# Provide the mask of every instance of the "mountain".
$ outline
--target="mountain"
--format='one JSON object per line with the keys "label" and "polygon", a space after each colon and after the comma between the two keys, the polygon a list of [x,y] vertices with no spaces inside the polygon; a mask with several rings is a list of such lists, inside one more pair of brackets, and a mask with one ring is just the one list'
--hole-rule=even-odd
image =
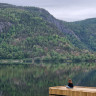
{"label": "mountain", "polygon": [[[52,58],[55,60],[59,58],[68,59],[68,58],[72,59],[73,58],[77,58],[81,59],[82,57],[85,58],[93,58],[95,55],[91,52],[87,50],[88,48],[85,43],[81,40],[80,36],[78,36],[73,27],[77,25],[76,24],[70,23],[55,19],[50,13],[45,10],[41,8],[31,7],[25,7],[12,5],[6,4],[1,3],[0,6],[0,59],[12,59],[31,58]],[[79,24],[78,22],[77,26]]]}
{"label": "mountain", "polygon": [[90,50],[96,51],[96,37],[95,39],[96,35],[96,18],[92,18],[90,19],[83,20],[81,21],[71,22],[66,24],[66,27],[73,31],[79,39],[80,41],[85,47],[86,48]]}
{"label": "mountain", "polygon": [[77,47],[81,48],[82,49],[86,49],[96,51],[96,45],[95,40],[96,42],[95,38],[96,40],[95,36],[96,38],[96,18],[93,18],[80,21],[72,22],[66,22],[56,19],[52,16],[49,14],[50,15],[46,16],[47,17],[43,19],[48,20],[46,21],[50,22],[56,26],[59,30],[60,31],[64,33],[64,34],[71,43]]}

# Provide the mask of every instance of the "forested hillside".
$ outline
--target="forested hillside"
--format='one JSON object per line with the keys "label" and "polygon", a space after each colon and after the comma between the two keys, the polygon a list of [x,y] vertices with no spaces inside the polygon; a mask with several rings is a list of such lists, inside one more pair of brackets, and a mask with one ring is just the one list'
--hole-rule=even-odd
{"label": "forested hillside", "polygon": [[96,51],[96,18],[91,18],[93,19],[88,19],[81,21],[67,23],[65,24],[67,27],[68,28],[74,32],[80,41],[83,45],[84,48],[84,45],[87,49],[91,50]]}
{"label": "forested hillside", "polygon": [[[53,59],[55,60],[61,58],[66,59],[70,59],[79,58],[79,59],[83,58],[84,60],[87,59],[93,59],[95,58],[95,54],[91,53],[93,52],[88,51],[84,43],[84,47],[83,44],[80,39],[79,41],[78,34],[77,36],[76,32],[73,32],[70,27],[72,25],[68,25],[67,23],[56,19],[45,10],[40,8],[30,7],[23,7],[6,4],[0,4],[0,59],[12,59],[31,58],[39,57],[42,58]],[[80,46],[75,46],[77,44],[75,43],[80,44]],[[82,46],[81,50],[80,47],[81,46]],[[69,28],[66,27],[70,26],[69,27]],[[73,42],[74,40],[75,44]]]}

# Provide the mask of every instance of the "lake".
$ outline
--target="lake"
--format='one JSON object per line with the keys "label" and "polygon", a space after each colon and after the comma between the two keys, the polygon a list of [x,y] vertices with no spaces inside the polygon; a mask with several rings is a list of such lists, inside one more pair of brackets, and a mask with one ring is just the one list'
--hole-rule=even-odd
{"label": "lake", "polygon": [[96,64],[94,63],[87,63],[83,62],[81,63],[60,63],[62,64],[54,63],[56,64],[49,63],[43,64],[45,63],[29,64],[15,64],[17,63],[9,64],[11,63],[5,64],[0,64],[0,92],[1,96],[48,96],[48,88],[52,86],[60,86],[67,85],[67,80],[72,78],[74,85],[89,86],[96,86],[96,82],[95,84],[96,78]]}

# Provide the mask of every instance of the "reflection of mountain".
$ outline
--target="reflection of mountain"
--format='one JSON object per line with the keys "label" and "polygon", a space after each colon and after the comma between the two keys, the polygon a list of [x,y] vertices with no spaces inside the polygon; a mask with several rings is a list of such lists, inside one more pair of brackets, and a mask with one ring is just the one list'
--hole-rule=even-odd
{"label": "reflection of mountain", "polygon": [[2,90],[4,94],[4,96],[48,96],[48,88],[51,86],[61,86],[66,85],[69,78],[71,78],[73,81],[74,85],[78,85],[77,84],[80,86],[82,85],[85,86],[95,86],[96,88],[95,80],[96,82],[96,76],[95,78],[96,72],[96,70],[92,71],[91,71],[95,65],[95,64],[82,63],[72,64],[71,63],[67,64],[66,63],[62,64],[53,64],[55,63],[49,64],[45,64],[37,63],[39,64],[25,65],[27,64],[22,65],[16,64],[18,65],[11,64],[13,65],[6,65],[6,66],[2,64],[1,66],[0,64],[0,90]]}
{"label": "reflection of mountain", "polygon": [[92,88],[92,86],[95,87],[96,87],[96,70],[93,70],[89,72],[80,80],[79,85],[84,86],[91,86]]}

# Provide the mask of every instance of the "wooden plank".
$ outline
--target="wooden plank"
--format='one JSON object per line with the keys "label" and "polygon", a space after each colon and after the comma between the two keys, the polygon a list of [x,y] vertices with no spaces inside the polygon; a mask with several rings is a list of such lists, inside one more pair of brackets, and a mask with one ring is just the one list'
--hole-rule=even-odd
{"label": "wooden plank", "polygon": [[50,87],[49,90],[49,94],[55,95],[59,95],[64,96],[64,95],[69,96],[96,96],[96,88],[95,88],[91,87],[93,88],[89,87],[83,87],[77,86],[71,89],[66,88],[65,86],[60,86],[62,87],[58,86],[56,87]]}
{"label": "wooden plank", "polygon": [[87,96],[87,92],[81,92],[81,96]]}
{"label": "wooden plank", "polygon": [[67,95],[66,92],[68,90],[59,90],[61,89],[57,90],[57,93],[55,94],[60,95]]}
{"label": "wooden plank", "polygon": [[76,93],[76,92],[77,91],[73,90],[72,89],[71,94],[70,96],[77,96]]}
{"label": "wooden plank", "polygon": [[76,91],[75,96],[81,96],[81,91]]}
{"label": "wooden plank", "polygon": [[96,92],[89,92],[88,91],[87,96],[96,96]]}
{"label": "wooden plank", "polygon": [[56,89],[51,89],[51,93],[49,94],[56,94]]}

